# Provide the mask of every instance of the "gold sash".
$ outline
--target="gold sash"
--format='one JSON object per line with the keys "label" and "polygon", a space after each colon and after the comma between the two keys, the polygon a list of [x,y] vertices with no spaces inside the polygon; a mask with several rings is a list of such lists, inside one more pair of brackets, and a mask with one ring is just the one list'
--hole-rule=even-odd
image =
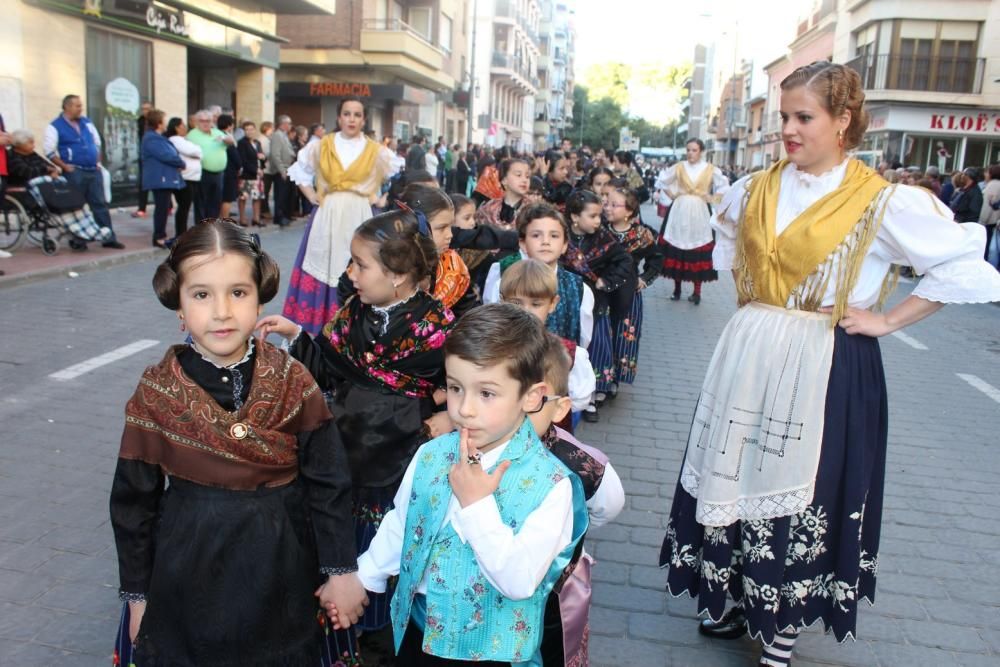
{"label": "gold sash", "polygon": [[[754,178],[748,186],[748,198],[737,242],[736,276],[740,305],[755,301],[785,308],[790,297],[795,295],[799,309],[814,310],[818,308],[831,274],[833,259],[837,260],[839,277],[832,321],[835,326],[845,311],[849,295],[857,281],[862,261],[880,226],[888,197],[880,197],[888,183],[860,161],[851,159],[848,163],[843,181],[837,189],[818,200],[795,219],[780,235],[776,235],[776,217],[782,172],[789,162],[784,159]],[[809,279],[823,267],[818,281]],[[801,293],[807,286],[810,294]]]}
{"label": "gold sash", "polygon": [[683,165],[683,163],[678,163],[676,167],[677,171],[677,179],[682,189],[682,194],[696,196],[704,199],[708,198],[711,189],[714,172],[714,168],[711,164],[707,164],[698,178],[696,182],[692,182],[686,168]]}
{"label": "gold sash", "polygon": [[365,139],[365,147],[359,157],[345,170],[336,151],[334,133],[329,133],[321,141],[319,166],[323,181],[319,184],[318,193],[321,199],[327,192],[345,191],[358,188],[361,184],[370,179],[372,173],[375,168],[380,146],[370,139]]}

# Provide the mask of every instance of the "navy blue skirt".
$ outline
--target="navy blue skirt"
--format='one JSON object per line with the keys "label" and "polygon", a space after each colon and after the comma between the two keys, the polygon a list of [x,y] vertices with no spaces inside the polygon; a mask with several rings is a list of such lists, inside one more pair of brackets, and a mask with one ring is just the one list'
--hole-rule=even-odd
{"label": "navy blue skirt", "polygon": [[819,621],[841,641],[855,636],[858,601],[874,602],[882,508],[888,421],[888,410],[883,366],[877,338],[849,335],[837,327],[826,401],[822,447],[812,503],[800,514],[768,520],[744,521],[718,528],[702,526],[695,521],[696,500],[677,484],[659,565],[668,569],[666,590],[675,597],[685,593],[698,599],[698,610],[717,620],[725,613],[728,597],[743,604],[750,634],[767,644],[773,643],[775,632],[806,627]]}

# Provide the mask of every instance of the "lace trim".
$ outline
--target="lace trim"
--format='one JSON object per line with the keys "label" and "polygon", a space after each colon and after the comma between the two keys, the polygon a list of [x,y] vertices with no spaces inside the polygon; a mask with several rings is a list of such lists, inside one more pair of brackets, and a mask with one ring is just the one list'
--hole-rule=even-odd
{"label": "lace trim", "polygon": [[118,595],[120,600],[124,602],[145,602],[147,599],[145,594],[141,593],[131,593],[120,590]]}
{"label": "lace trim", "polygon": [[793,172],[800,183],[807,184],[818,184],[828,180],[839,171],[843,172],[850,158],[845,158],[845,160],[832,168],[818,175],[814,175],[800,170],[797,165],[791,164]]}
{"label": "lace trim", "polygon": [[326,576],[338,576],[359,571],[357,565],[353,566],[339,567],[320,567],[320,574]]}
{"label": "lace trim", "polygon": [[222,366],[206,356],[197,346],[193,340],[190,341],[191,348],[201,356],[203,360],[211,364],[221,370],[230,370],[248,361],[254,349],[254,338],[250,337],[247,342],[247,348],[246,352],[241,360],[232,364],[226,366]]}
{"label": "lace trim", "polygon": [[415,297],[419,290],[415,290],[411,295],[401,300],[384,307],[372,306],[372,310],[381,320],[380,330],[382,335],[386,335],[391,314],[395,309],[411,300]]}
{"label": "lace trim", "polygon": [[980,303],[1000,301],[1000,280],[996,269],[980,258],[946,263],[928,270],[913,291],[913,295],[935,302],[956,304],[965,303]]}
{"label": "lace trim", "polygon": [[794,515],[803,512],[811,503],[814,493],[814,482],[804,487],[788,491],[750,498],[741,498],[731,503],[710,503],[698,498],[699,476],[685,463],[682,470],[681,483],[684,489],[693,497],[697,499],[696,521],[703,526],[720,527],[728,526],[738,521],[749,521],[771,519]]}

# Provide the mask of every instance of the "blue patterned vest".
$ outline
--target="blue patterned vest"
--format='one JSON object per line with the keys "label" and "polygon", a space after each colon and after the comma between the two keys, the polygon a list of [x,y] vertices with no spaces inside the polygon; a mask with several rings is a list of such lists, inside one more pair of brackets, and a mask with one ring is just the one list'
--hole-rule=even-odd
{"label": "blue patterned vest", "polygon": [[[559,336],[573,341],[579,344],[581,331],[580,314],[580,308],[583,296],[583,280],[581,276],[566,270],[560,266],[557,270],[558,289],[559,301],[555,311],[550,314],[546,321],[547,330]],[[507,268],[523,258],[520,253],[516,253],[500,260],[501,276]]]}
{"label": "blue patterned vest", "polygon": [[461,541],[450,522],[443,525],[452,494],[448,479],[449,469],[458,460],[459,436],[455,431],[425,444],[418,455],[406,521],[398,584],[390,606],[397,653],[413,610],[413,599],[426,570],[429,574],[426,597],[426,617],[422,648],[428,654],[455,660],[483,660],[518,663],[533,659],[540,645],[546,599],[565,568],[589,522],[581,481],[543,446],[527,418],[496,462],[513,461],[494,495],[502,520],[516,532],[531,512],[536,509],[558,481],[569,476],[573,485],[573,533],[571,542],[555,559],[532,597],[517,601],[504,597],[481,572],[470,544]]}

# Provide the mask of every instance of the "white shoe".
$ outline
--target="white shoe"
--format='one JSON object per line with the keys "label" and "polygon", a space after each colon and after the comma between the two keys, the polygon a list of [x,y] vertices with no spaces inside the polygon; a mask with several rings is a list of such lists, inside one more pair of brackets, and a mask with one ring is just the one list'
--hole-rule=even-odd
{"label": "white shoe", "polygon": [[4,259],[13,257],[12,253],[8,252],[4,250],[0,250],[0,259]]}

